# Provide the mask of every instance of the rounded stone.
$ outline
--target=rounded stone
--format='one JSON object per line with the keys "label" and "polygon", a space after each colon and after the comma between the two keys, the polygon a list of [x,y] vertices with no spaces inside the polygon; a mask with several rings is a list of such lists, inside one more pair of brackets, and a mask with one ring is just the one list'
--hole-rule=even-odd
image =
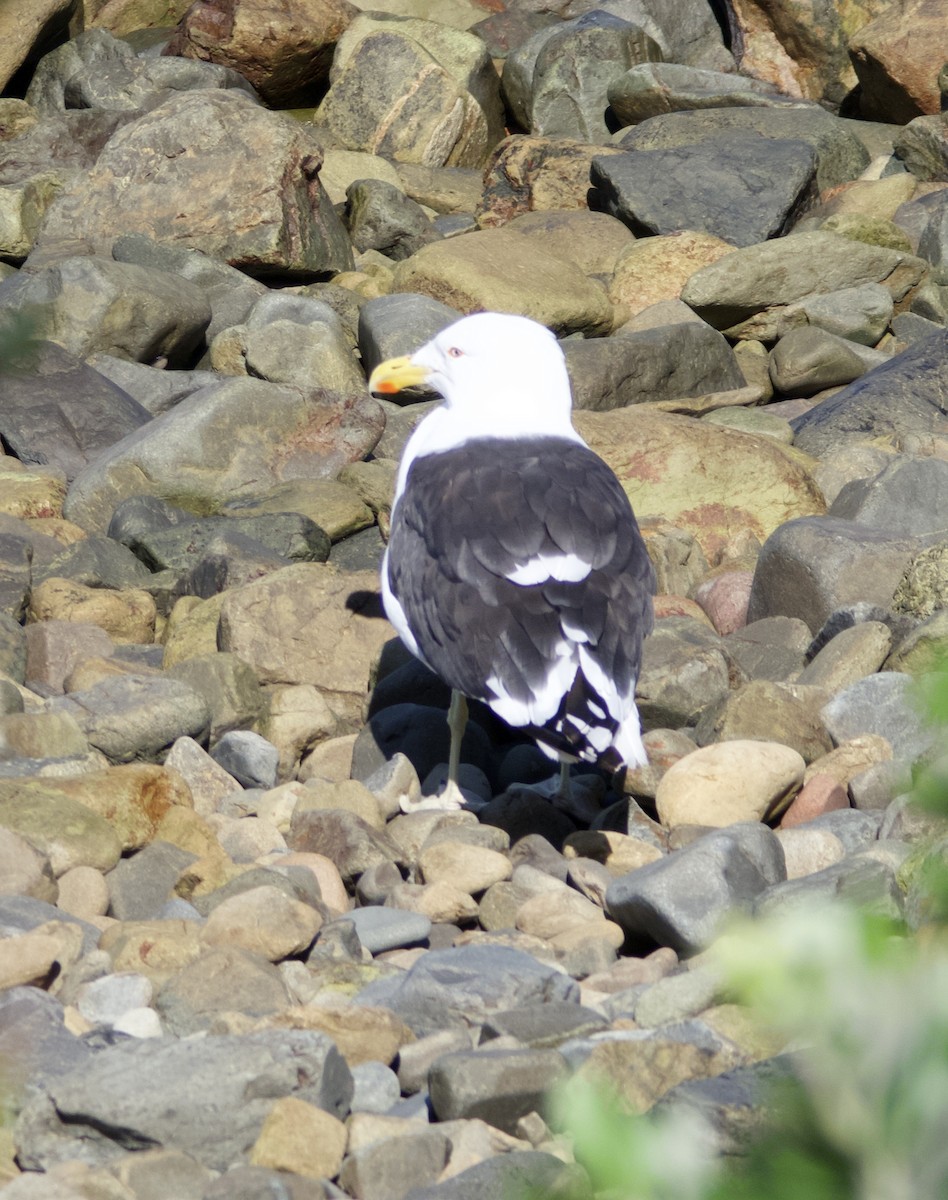
{"label": "rounded stone", "polygon": [[748,740],[735,740],[716,743],[699,749],[672,765],[659,782],[656,794],[656,806],[660,820],[667,827],[682,825],[727,826],[741,821],[761,820],[781,807],[802,782],[805,766],[804,758],[795,750],[779,743]]}
{"label": "rounded stone", "polygon": [[347,1136],[344,1124],[331,1114],[305,1101],[292,1097],[281,1097],[272,1107],[250,1152],[250,1163],[311,1178],[331,1178],[337,1175],[344,1156]]}
{"label": "rounded stone", "polygon": [[418,867],[426,883],[444,882],[470,895],[484,891],[493,884],[509,878],[511,873],[511,863],[505,855],[487,848],[458,842],[445,841],[426,847],[419,856]]}

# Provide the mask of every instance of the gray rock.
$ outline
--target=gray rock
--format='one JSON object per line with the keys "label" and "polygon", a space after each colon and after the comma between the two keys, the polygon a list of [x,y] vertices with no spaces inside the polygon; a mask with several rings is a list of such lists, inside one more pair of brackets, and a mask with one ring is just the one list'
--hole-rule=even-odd
{"label": "gray rock", "polygon": [[761,916],[784,910],[794,906],[830,902],[841,899],[860,908],[893,920],[902,918],[902,897],[892,867],[880,860],[859,856],[851,856],[818,872],[778,884],[759,896],[754,905],[754,913]]}
{"label": "gray rock", "polygon": [[[848,383],[864,374],[873,365],[865,361],[865,350],[860,354],[854,343],[810,325],[790,330],[782,336],[771,352],[769,360],[769,374],[776,392],[791,396],[808,396],[832,387]],[[885,356],[879,355],[879,362],[887,361]]]}
{"label": "gray rock", "polygon": [[[202,90],[174,94],[122,130],[123,138],[111,139],[91,170],[75,176],[52,202],[33,253],[37,257],[87,252],[107,253],[118,232],[146,234],[157,241],[200,250],[258,274],[273,273],[314,275],[352,268],[352,252],[342,224],[319,181],[320,150],[314,134],[288,116],[267,111],[240,90]],[[193,154],[167,153],[167,146],[190,145]],[[116,229],[116,213],[121,213],[121,229]]]}
{"label": "gray rock", "polygon": [[433,1111],[438,1121],[478,1118],[492,1126],[513,1134],[521,1117],[541,1109],[546,1093],[566,1076],[568,1067],[556,1049],[480,1049],[474,1051],[445,1055],[434,1062],[429,1075],[429,1090]]}
{"label": "gray rock", "polygon": [[316,1032],[275,1030],[244,1035],[187,1040],[165,1038],[126,1041],[102,1050],[81,1066],[46,1082],[22,1110],[15,1135],[24,1169],[45,1170],[60,1162],[75,1160],[97,1165],[113,1162],[130,1149],[163,1146],[181,1150],[214,1170],[224,1171],[241,1160],[255,1140],[275,1098],[295,1096],[342,1118],[347,1112],[353,1086],[350,1070],[330,1039]]}
{"label": "gray rock", "polygon": [[[883,284],[897,303],[924,278],[926,267],[922,260],[902,251],[860,243],[831,233],[819,231],[801,233],[742,248],[693,273],[683,288],[680,297],[714,328],[773,338],[784,307],[807,297],[871,283]],[[885,364],[876,371],[889,372],[892,364]]]}
{"label": "gray rock", "polygon": [[257,954],[234,947],[219,947],[207,950],[167,979],[158,990],[153,1005],[161,1018],[163,1028],[175,1037],[184,1038],[211,1030],[222,1014],[240,1012],[252,1018],[271,1016],[287,1009],[291,1002],[289,992],[278,968]]}
{"label": "gray rock", "polygon": [[164,841],[151,841],[135,854],[122,859],[106,877],[109,889],[111,915],[120,920],[143,920],[155,918],[172,895],[173,889],[183,870],[197,859],[197,855]]}
{"label": "gray rock", "polygon": [[100,109],[136,112],[152,106],[170,93],[199,88],[237,88],[255,97],[254,88],[236,71],[215,63],[181,58],[140,58],[128,43],[117,39],[104,29],[88,29],[63,45],[45,55],[38,64],[27,91],[28,102],[41,112],[50,114],[71,109]]}
{"label": "gray rock", "polygon": [[874,764],[849,781],[848,788],[851,800],[855,809],[865,812],[878,812],[884,810],[898,796],[910,790],[912,786],[912,777],[911,762],[900,758]]}
{"label": "gray rock", "polygon": [[[352,923],[362,945],[372,954],[404,946],[409,946],[425,941],[431,931],[431,920],[422,914],[391,908],[372,906],[353,910],[344,918]],[[384,862],[375,869],[387,868],[399,877],[396,882],[401,882],[401,877],[392,863]]]}
{"label": "gray rock", "polygon": [[159,676],[131,674],[107,678],[89,688],[51,701],[52,710],[71,714],[91,744],[115,762],[128,762],[139,758],[152,759],[181,736],[191,736],[198,740],[205,736],[211,718],[205,699],[192,688],[177,680]]}
{"label": "gray rock", "polygon": [[247,729],[236,729],[225,733],[212,749],[211,754],[215,761],[244,787],[270,788],[276,785],[279,760],[279,752],[273,744],[259,734]]}
{"label": "gray rock", "polygon": [[811,631],[803,621],[794,617],[775,616],[758,619],[725,637],[726,652],[749,680],[759,679],[777,681],[788,681],[804,668],[806,650],[812,639]]}
{"label": "gray rock", "polygon": [[0,672],[21,684],[26,676],[27,651],[27,642],[25,630],[17,618],[9,612],[0,611]]}
{"label": "gray rock", "polygon": [[[132,122],[137,114],[130,112],[111,112],[80,110],[47,117],[14,138],[4,141],[0,156],[0,181],[5,187],[28,183],[38,176],[43,176],[57,187],[71,181],[76,174],[91,168],[107,142],[116,131]],[[31,231],[30,241],[36,235]]]}
{"label": "gray rock", "polygon": [[412,1189],[402,1200],[503,1200],[512,1195],[536,1193],[545,1196],[567,1195],[573,1200],[591,1200],[593,1194],[586,1171],[576,1164],[566,1164],[553,1155],[544,1152],[514,1150],[484,1160],[439,1184]]}
{"label": "gray rock", "polygon": [[440,1130],[420,1128],[417,1132],[412,1130],[399,1136],[378,1140],[358,1149],[346,1157],[339,1175],[339,1182],[348,1195],[358,1196],[365,1200],[399,1200],[436,1181],[445,1167],[450,1151],[450,1141]]}
{"label": "gray rock", "polygon": [[370,984],[358,993],[355,1003],[369,1005],[380,1003],[392,1010],[420,1036],[446,1029],[472,1027],[484,1021],[491,1013],[543,1001],[578,1002],[579,988],[572,979],[521,951],[498,945],[472,945],[441,951],[428,951],[402,976]]}
{"label": "gray rock", "polygon": [[748,622],[779,615],[801,618],[813,631],[819,630],[830,614],[843,605],[864,601],[889,609],[898,584],[917,551],[902,535],[832,517],[803,517],[784,523],[766,540],[757,561],[748,610]]}
{"label": "gray rock", "polygon": [[606,911],[633,938],[648,938],[682,952],[693,952],[710,943],[727,915],[737,909],[748,908],[759,893],[785,878],[783,851],[776,836],[767,828],[757,823],[742,823],[704,835],[687,847],[614,880],[606,894]]}
{"label": "gray rock", "polygon": [[645,728],[671,728],[694,724],[702,712],[725,697],[731,684],[732,670],[723,639],[712,629],[692,617],[672,617],[659,620],[643,646],[642,667],[637,686],[637,704]]}
{"label": "gray rock", "polygon": [[488,1044],[496,1038],[512,1037],[532,1049],[553,1048],[571,1038],[588,1036],[607,1028],[608,1022],[601,1014],[579,1004],[549,1001],[490,1014],[485,1020],[480,1032],[480,1045]]}
{"label": "gray rock", "polygon": [[0,1055],[4,1063],[4,1083],[9,1103],[14,1110],[19,1108],[29,1082],[38,1085],[47,1079],[54,1079],[76,1068],[80,1069],[89,1061],[93,1052],[90,1046],[65,1028],[63,1004],[42,989],[34,987],[16,987],[0,991]]}
{"label": "gray rock", "polygon": [[838,694],[822,709],[821,716],[828,731],[837,745],[861,734],[878,734],[888,739],[900,757],[915,760],[930,751],[937,736],[934,729],[926,723],[918,707],[913,676],[888,671],[860,679]]}
{"label": "gray rock", "polygon": [[595,205],[624,221],[637,235],[670,234],[686,229],[703,230],[741,247],[753,245],[786,231],[811,194],[817,162],[813,148],[805,141],[761,137],[753,132],[734,131],[707,138],[699,144],[648,150],[640,148],[631,153],[593,158],[590,178],[598,193]]}
{"label": "gray rock", "polygon": [[32,359],[29,371],[4,373],[4,401],[0,415],[0,435],[11,452],[24,463],[56,467],[70,480],[93,458],[120,437],[147,423],[151,415],[121,387],[104,379],[72,353],[51,341],[42,341]]}
{"label": "gray rock", "polygon": [[924,181],[948,182],[948,131],[942,114],[915,117],[905,125],[894,142],[894,154],[917,179]]}
{"label": "gray rock", "polygon": [[63,921],[80,929],[83,937],[82,946],[82,954],[88,954],[96,948],[101,932],[91,923],[71,915],[53,905],[33,897],[0,895],[0,928],[6,929],[6,936],[14,936],[18,932],[25,932],[51,921]]}
{"label": "gray rock", "polygon": [[890,323],[891,331],[899,343],[906,348],[939,332],[944,323],[924,317],[912,312],[902,312],[894,315]]}
{"label": "gray rock", "polygon": [[881,823],[881,814],[876,812],[860,812],[846,808],[825,813],[807,822],[807,828],[821,830],[829,832],[839,839],[848,855],[866,848],[878,839]]}
{"label": "gray rock", "polygon": [[733,352],[722,335],[705,323],[696,321],[683,324],[662,326],[609,337],[566,342],[563,347],[572,384],[575,409],[605,411],[634,404],[662,400],[674,400],[744,387],[745,381]]}
{"label": "gray rock", "polygon": [[723,108],[666,114],[644,121],[622,136],[619,144],[628,149],[652,150],[697,144],[723,134],[753,132],[764,138],[799,140],[808,142],[817,154],[815,185],[820,192],[858,177],[869,163],[869,153],[843,121],[813,104],[794,108]]}
{"label": "gray rock", "polygon": [[[301,474],[332,475],[346,462],[363,457],[376,443],[384,421],[375,403],[367,395],[358,399],[320,391],[304,393],[295,388],[253,379],[230,379],[194,393],[138,431],[121,439],[78,474],[69,491],[65,505],[68,517],[92,531],[105,531],[117,504],[131,496],[145,494],[180,503],[204,513],[213,512],[238,497],[260,493],[285,478],[297,478]],[[292,468],[282,461],[288,445],[297,446]]]}
{"label": "gray rock", "polygon": [[254,305],[269,293],[265,285],[218,258],[195,249],[157,242],[145,234],[130,234],[116,238],[111,247],[111,255],[116,261],[132,263],[150,270],[179,275],[202,290],[211,311],[211,319],[205,335],[208,344],[220,330],[244,322]]}
{"label": "gray rock", "polygon": [[633,125],[652,117],[675,111],[694,111],[707,108],[796,106],[801,103],[777,92],[769,82],[738,75],[686,66],[676,62],[651,62],[634,66],[623,75],[613,76],[608,89],[609,104],[621,125]]}
{"label": "gray rock", "polygon": [[331,858],[345,879],[353,879],[372,866],[385,861],[400,862],[403,854],[386,833],[374,829],[353,812],[344,809],[302,810],[297,809],[292,816],[287,842],[292,850],[317,852]]}
{"label": "gray rock", "polygon": [[39,569],[33,568],[33,586],[50,577],[60,577],[88,587],[116,589],[146,587],[151,577],[151,572],[130,550],[108,537],[93,535],[70,545]]}
{"label": "gray rock", "polygon": [[829,515],[915,537],[948,529],[948,462],[935,458],[916,458],[901,454],[872,478],[852,481],[844,486],[829,509]]}
{"label": "gray rock", "polygon": [[533,56],[524,46],[520,52],[526,52],[525,68],[529,68],[529,59],[533,57],[525,106],[529,121],[525,128],[542,136],[568,138],[584,142],[605,143],[611,134],[606,118],[609,84],[633,65],[661,57],[659,47],[640,27],[595,7],[572,21],[566,21],[539,35],[542,40]]}
{"label": "gray rock", "polygon": [[218,381],[218,377],[212,372],[204,370],[165,370],[114,357],[108,354],[98,352],[89,356],[88,363],[101,375],[133,398],[151,416],[158,416],[195,392]]}
{"label": "gray rock", "polygon": [[267,1168],[242,1164],[227,1171],[210,1182],[201,1193],[200,1200],[339,1200],[341,1192],[328,1180],[312,1179]]}
{"label": "gray rock", "polygon": [[[148,363],[164,358],[174,365],[187,363],[202,339],[212,314],[203,293],[186,279],[103,258],[70,256],[36,272],[22,271],[0,283],[0,311],[9,314],[30,310],[38,313],[39,334],[80,358],[97,351]],[[134,409],[127,403],[128,414],[133,417]]]}
{"label": "gray rock", "polygon": [[893,301],[890,293],[882,284],[870,283],[859,287],[842,289],[827,294],[805,297],[785,308],[778,323],[778,333],[781,337],[791,329],[801,325],[814,326],[827,332],[862,345],[875,346],[885,332],[893,313]]}
{"label": "gray rock", "polygon": [[634,1004],[632,1011],[636,1024],[642,1028],[654,1028],[676,1021],[695,1016],[723,999],[725,990],[719,971],[707,965],[702,965],[662,978],[648,986]]}
{"label": "gray rock", "polygon": [[[242,659],[230,653],[220,651],[206,655],[197,655],[174,664],[168,671],[168,675],[181,680],[204,697],[211,715],[209,740],[220,745],[220,739],[232,731],[248,729],[263,712],[266,700],[255,673]],[[265,786],[257,783],[248,784],[242,780],[243,786]],[[262,762],[268,761],[266,750]]]}
{"label": "gray rock", "polygon": [[32,582],[31,562],[32,558],[32,547],[28,539],[8,533],[0,533],[0,613],[19,623],[25,615]]}
{"label": "gray rock", "polygon": [[380,179],[360,179],[350,184],[346,191],[346,223],[355,249],[359,251],[376,250],[395,261],[407,258],[423,246],[440,238],[421,206],[407,196],[400,188]]}
{"label": "gray rock", "polygon": [[372,1060],[355,1065],[352,1069],[354,1088],[351,1104],[352,1112],[385,1113],[400,1099],[401,1091],[398,1076],[389,1067],[378,1061]]}
{"label": "gray rock", "polygon": [[169,569],[181,572],[193,569],[202,558],[211,551],[212,543],[231,534],[242,535],[283,560],[325,562],[332,546],[329,537],[313,520],[301,513],[282,513],[265,513],[243,516],[193,518],[164,529],[144,530],[136,537],[122,530],[122,539],[152,572]]}
{"label": "gray rock", "polygon": [[791,422],[798,447],[818,457],[838,445],[887,438],[899,445],[907,437],[948,433],[948,418],[940,372],[948,347],[948,331],[942,331],[911,346],[885,364],[876,368]]}
{"label": "gray rock", "polygon": [[[461,315],[458,311],[430,297],[411,293],[397,293],[369,299],[359,310],[358,342],[364,369],[368,374],[381,362],[388,358],[412,353]],[[419,392],[410,388],[402,397],[412,393],[406,403],[417,400]]]}

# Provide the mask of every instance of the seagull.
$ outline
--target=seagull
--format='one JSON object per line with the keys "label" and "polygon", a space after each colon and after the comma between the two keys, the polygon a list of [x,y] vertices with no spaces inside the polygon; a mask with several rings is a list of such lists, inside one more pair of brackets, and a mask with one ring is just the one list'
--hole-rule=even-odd
{"label": "seagull", "polygon": [[569,764],[581,760],[616,771],[646,763],[635,693],[644,637],[652,630],[655,575],[628,498],[611,468],[587,446],[571,424],[572,395],[564,357],[556,337],[543,325],[522,316],[483,312],[455,321],[413,354],[384,361],[370,373],[369,391],[385,397],[423,383],[444,397],[410,436],[399,466],[381,582],[384,611],[408,650],[451,687],[449,772],[438,807],[457,808],[466,802],[457,780],[469,697],[483,702],[508,725],[531,736],[547,756],[560,764],[558,797],[569,797]]}

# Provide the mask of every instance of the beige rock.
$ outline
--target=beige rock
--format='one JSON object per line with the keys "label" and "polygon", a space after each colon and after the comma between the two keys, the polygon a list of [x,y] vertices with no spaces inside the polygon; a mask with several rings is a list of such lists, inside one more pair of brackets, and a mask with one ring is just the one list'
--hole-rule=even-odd
{"label": "beige rock", "polygon": [[586,277],[576,262],[547,251],[539,252],[537,242],[504,228],[484,230],[429,244],[395,267],[395,289],[426,294],[464,313],[491,310],[515,313],[533,318],[560,333],[581,332],[593,336],[610,332],[613,322],[612,306],[603,288]]}
{"label": "beige rock", "polygon": [[611,951],[618,951],[625,942],[625,933],[620,926],[611,921],[601,919],[584,921],[573,924],[564,925],[560,930],[552,933],[546,939],[554,949],[564,954],[587,948],[593,943],[599,941],[604,942]]}
{"label": "beige rock", "polygon": [[190,596],[182,597],[176,602],[165,627],[163,665],[165,669],[187,659],[214,653],[217,649],[217,629],[225,592],[205,600]]}
{"label": "beige rock", "polygon": [[706,1048],[691,1043],[675,1041],[657,1033],[651,1037],[626,1040],[620,1037],[599,1042],[577,1073],[582,1078],[612,1090],[624,1110],[636,1113],[646,1112],[662,1095],[683,1081],[717,1076],[744,1064],[748,1059],[734,1046],[726,1042],[718,1048]]}
{"label": "beige rock", "polygon": [[387,894],[385,902],[387,906],[420,913],[436,923],[467,924],[478,916],[478,904],[469,893],[446,881],[439,881],[422,885],[407,883],[398,884]]}
{"label": "beige rock", "polygon": [[59,880],[59,892],[57,906],[66,913],[87,920],[102,916],[107,912],[110,900],[108,886],[102,872],[87,866],[78,866],[64,873]]}
{"label": "beige rock", "polygon": [[827,830],[802,828],[780,828],[776,834],[783,848],[788,879],[800,878],[814,873],[841,861],[846,852],[839,838]]}
{"label": "beige rock", "polygon": [[25,838],[11,829],[0,826],[0,895],[27,896],[52,904],[57,903],[58,887],[48,859]]}
{"label": "beige rock", "polygon": [[319,744],[303,758],[299,770],[299,779],[304,782],[315,777],[338,781],[350,778],[352,759],[352,753],[357,734],[353,733],[333,737]]}
{"label": "beige rock", "polygon": [[336,720],[327,702],[313,685],[288,685],[270,689],[268,710],[259,723],[259,730],[280,752],[278,778],[293,778],[301,758],[311,750],[316,743],[331,736],[336,729]]}
{"label": "beige rock", "polygon": [[356,180],[369,178],[380,179],[402,189],[399,172],[390,161],[378,155],[363,151],[356,151],[333,147],[326,150],[320,174],[320,180],[333,204],[345,203],[347,187]]}
{"label": "beige rock", "polygon": [[107,871],[116,865],[122,853],[122,843],[108,821],[68,793],[75,787],[81,788],[84,776],[77,776],[66,780],[44,778],[0,779],[0,825],[16,833],[46,857],[55,876],[59,877],[73,867],[84,865]]}
{"label": "beige rock", "polygon": [[408,1026],[387,1009],[370,1005],[356,1005],[337,998],[322,997],[315,1003],[291,1008],[267,1020],[270,1027],[314,1030],[328,1035],[351,1067],[373,1060],[388,1065],[394,1062],[402,1047],[414,1043],[414,1035]]}
{"label": "beige rock", "polygon": [[373,512],[352,487],[333,479],[302,478],[285,481],[268,488],[264,495],[241,500],[239,508],[240,515],[293,511],[309,517],[326,532],[334,542],[373,524]]}
{"label": "beige rock", "polygon": [[151,28],[169,28],[177,24],[191,4],[189,0],[107,0],[103,3],[93,0],[94,16],[89,14],[89,0],[86,0],[86,28],[104,28],[119,38],[137,30]]}
{"label": "beige rock", "polygon": [[612,875],[617,876],[627,873],[662,857],[662,851],[652,843],[643,839],[607,830],[583,830],[569,835],[564,841],[563,853],[566,858],[587,857],[603,863]]}
{"label": "beige rock", "polygon": [[276,887],[265,885],[228,898],[213,908],[202,929],[201,938],[206,944],[218,946],[235,946],[260,955],[276,963],[292,954],[301,953],[309,947],[322,925],[322,919],[317,910],[288,896]]}
{"label": "beige rock", "polygon": [[237,864],[254,864],[284,853],[287,849],[285,839],[273,822],[258,816],[246,816],[236,817],[213,813],[208,819],[208,823],[216,832],[219,843],[225,854]]}
{"label": "beige rock", "polygon": [[12,713],[0,716],[0,758],[80,758],[89,754],[91,748],[77,721],[70,713],[49,711]]}
{"label": "beige rock", "polygon": [[322,900],[333,913],[340,915],[350,910],[351,903],[339,870],[333,862],[323,855],[312,852],[292,852],[279,857],[278,863],[282,866],[300,866],[310,870],[317,879]]}
{"label": "beige rock", "polygon": [[346,1127],[338,1118],[312,1104],[294,1097],[281,1097],[273,1105],[250,1152],[249,1159],[252,1164],[311,1178],[332,1178],[338,1174],[345,1152],[347,1136]]}
{"label": "beige rock", "polygon": [[635,241],[624,250],[616,263],[609,286],[609,297],[614,305],[621,309],[626,320],[660,301],[679,298],[683,286],[695,271],[717,260],[735,249],[733,245],[713,235],[698,231],[686,231],[678,234],[645,238]]}
{"label": "beige rock", "polygon": [[556,891],[538,893],[520,905],[516,913],[516,928],[528,935],[550,941],[572,927],[606,921],[602,909],[574,889],[561,885]]}
{"label": "beige rock", "polygon": [[604,413],[583,412],[575,414],[575,425],[586,441],[615,470],[639,519],[660,518],[693,534],[710,563],[716,562],[728,547],[751,531],[761,543],[779,525],[795,517],[823,514],[825,503],[808,470],[787,450],[771,439],[732,431],[677,415],[652,412],[639,405]]}
{"label": "beige rock", "polygon": [[34,621],[55,620],[71,620],[98,625],[118,643],[151,643],[154,638],[156,610],[154,600],[147,592],[137,589],[116,590],[87,587],[67,579],[48,577],[32,590],[27,619]]}
{"label": "beige rock", "polygon": [[176,773],[183,779],[191,794],[194,810],[201,816],[206,817],[217,811],[224,798],[241,789],[241,785],[222,767],[191,737],[181,737],[174,742],[164,761],[165,768]]}
{"label": "beige rock", "polygon": [[45,986],[54,968],[59,975],[76,962],[82,951],[83,929],[74,923],[48,921],[25,933],[0,939],[0,991],[24,985]]}
{"label": "beige rock", "polygon": [[27,678],[44,682],[55,692],[62,692],[67,679],[83,660],[89,658],[106,658],[114,652],[114,643],[107,633],[95,624],[86,624],[76,621],[40,621],[28,623],[25,627],[27,650]]}
{"label": "beige rock", "polygon": [[109,678],[125,675],[157,674],[158,672],[147,669],[143,670],[140,665],[120,660],[113,657],[92,657],[80,660],[63,681],[63,691],[67,694],[84,691]]}
{"label": "beige rock", "polygon": [[697,736],[701,742],[753,739],[769,742],[780,742],[801,754],[807,763],[819,758],[833,747],[820,716],[820,711],[829,696],[825,689],[809,685],[783,683],[766,680],[753,680],[733,690],[720,706],[706,712],[699,720]]}
{"label": "beige rock", "polygon": [[376,799],[364,784],[356,780],[350,780],[334,783],[314,777],[300,790],[295,810],[300,812],[312,810],[342,809],[355,813],[374,829],[384,829],[385,822]]}
{"label": "beige rock", "polygon": [[671,766],[659,783],[656,795],[656,807],[661,821],[665,826],[694,825],[720,827],[746,820],[760,820],[783,805],[787,797],[802,784],[805,762],[798,752],[779,743],[743,740],[715,743],[697,750]]}
{"label": "beige rock", "polygon": [[125,921],[117,922],[102,933],[98,947],[110,955],[114,972],[132,971],[145,975],[158,988],[182,968],[197,960],[205,949],[200,937],[201,927],[196,921],[171,920]]}
{"label": "beige rock", "polygon": [[31,54],[37,54],[49,47],[51,38],[65,33],[70,18],[76,7],[76,0],[38,0],[31,4],[4,6],[0,19],[0,90],[4,89],[17,70],[23,65]]}
{"label": "beige rock", "polygon": [[182,777],[176,771],[154,764],[134,763],[110,767],[107,771],[96,772],[58,781],[56,785],[62,794],[70,797],[107,820],[122,841],[123,850],[136,850],[155,837],[160,824],[173,807],[189,811],[192,807],[190,790]]}
{"label": "beige rock", "polygon": [[66,492],[66,480],[61,474],[34,468],[27,471],[16,459],[0,458],[0,514],[26,519],[62,517],[62,508]]}
{"label": "beige rock", "polygon": [[816,759],[807,767],[804,778],[804,784],[817,774],[830,776],[838,783],[845,786],[856,776],[874,764],[891,760],[893,756],[892,746],[886,738],[877,734],[864,734],[840,744],[837,748]]}
{"label": "beige rock", "polygon": [[340,572],[327,564],[300,563],[224,593],[219,634],[220,648],[234,652],[253,667],[262,683],[312,684],[320,690],[341,722],[354,727],[361,719],[377,654],[394,633],[388,623],[350,610],[346,605],[352,593],[379,588],[375,572]]}
{"label": "beige rock", "polygon": [[424,848],[418,858],[418,868],[424,881],[429,884],[446,883],[470,895],[484,891],[493,884],[511,878],[511,863],[507,856],[489,848],[461,842],[443,841]]}
{"label": "beige rock", "polygon": [[833,693],[837,693],[858,680],[874,673],[880,668],[891,650],[892,636],[887,626],[881,622],[865,621],[843,630],[830,640],[804,669],[797,682],[802,685],[813,685],[824,688]]}
{"label": "beige rock", "polygon": [[633,956],[620,958],[606,970],[590,975],[583,982],[583,986],[600,994],[612,994],[645,984],[651,984],[671,973],[678,965],[678,956],[670,947],[663,947],[642,958]]}
{"label": "beige rock", "polygon": [[635,242],[633,234],[621,221],[604,213],[578,209],[577,211],[539,212],[526,213],[513,218],[507,225],[506,229],[532,240],[546,250],[576,262],[585,275],[607,281]]}

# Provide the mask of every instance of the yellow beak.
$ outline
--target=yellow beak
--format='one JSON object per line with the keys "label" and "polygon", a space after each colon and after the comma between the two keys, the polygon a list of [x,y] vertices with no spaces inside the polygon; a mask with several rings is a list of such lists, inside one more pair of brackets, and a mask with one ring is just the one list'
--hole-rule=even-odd
{"label": "yellow beak", "polygon": [[410,387],[424,383],[428,376],[428,369],[413,363],[409,355],[387,360],[379,364],[372,372],[368,382],[369,391],[374,394],[391,395]]}

